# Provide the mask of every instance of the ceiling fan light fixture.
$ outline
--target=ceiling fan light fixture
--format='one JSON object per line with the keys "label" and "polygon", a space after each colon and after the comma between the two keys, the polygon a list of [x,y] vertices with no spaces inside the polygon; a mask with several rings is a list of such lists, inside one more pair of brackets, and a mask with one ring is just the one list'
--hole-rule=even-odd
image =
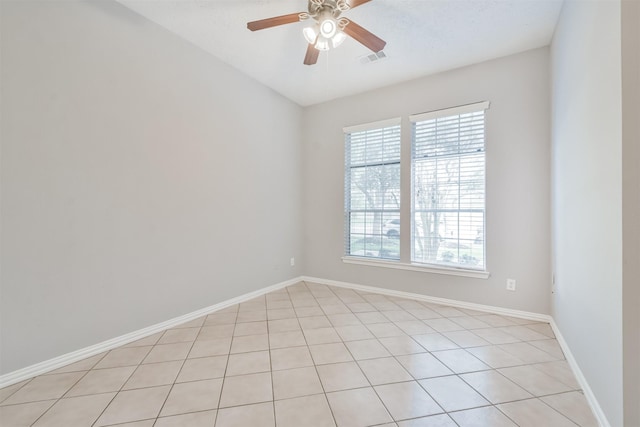
{"label": "ceiling fan light fixture", "polygon": [[319,51],[327,51],[341,45],[348,36],[376,53],[382,51],[385,46],[386,42],[351,20],[340,16],[343,12],[367,3],[372,0],[307,0],[308,4],[307,11],[284,15],[248,22],[247,27],[251,32],[307,20],[312,20],[308,27],[303,28],[303,35],[308,44],[303,64],[312,65],[317,63]]}
{"label": "ceiling fan light fixture", "polygon": [[324,36],[320,35],[318,37],[314,47],[318,50],[321,51],[326,51],[330,49],[329,39],[325,38]]}
{"label": "ceiling fan light fixture", "polygon": [[312,26],[303,28],[303,34],[305,38],[309,44],[315,44],[318,37],[319,31],[318,26],[317,24]]}
{"label": "ceiling fan light fixture", "polygon": [[326,18],[320,21],[320,33],[324,38],[330,39],[336,34],[338,27],[336,20],[333,18]]}
{"label": "ceiling fan light fixture", "polygon": [[338,31],[331,40],[332,46],[333,48],[337,48],[347,37],[345,33],[341,31]]}

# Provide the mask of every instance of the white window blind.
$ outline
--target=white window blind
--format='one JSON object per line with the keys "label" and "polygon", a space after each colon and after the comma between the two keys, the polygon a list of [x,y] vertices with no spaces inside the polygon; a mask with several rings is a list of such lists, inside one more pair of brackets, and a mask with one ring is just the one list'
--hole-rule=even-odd
{"label": "white window blind", "polygon": [[412,262],[485,270],[485,111],[490,105],[486,102],[412,116],[412,205]]}
{"label": "white window blind", "polygon": [[387,121],[358,126],[344,129],[345,134],[345,255],[399,260],[399,244],[400,222],[400,118]]}

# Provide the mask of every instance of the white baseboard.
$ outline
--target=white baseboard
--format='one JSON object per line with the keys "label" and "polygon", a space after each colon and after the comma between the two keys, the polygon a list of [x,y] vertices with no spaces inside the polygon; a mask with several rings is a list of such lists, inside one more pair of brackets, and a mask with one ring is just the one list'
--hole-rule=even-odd
{"label": "white baseboard", "polygon": [[542,322],[550,322],[551,318],[549,315],[525,311],[509,309],[500,307],[479,304],[430,296],[425,295],[376,287],[312,277],[303,276],[299,279],[304,281],[357,290],[402,298],[407,298],[437,304],[480,311],[489,313]]}
{"label": "white baseboard", "polygon": [[595,396],[581,370],[568,345],[554,319],[552,317],[550,323],[552,329],[569,365],[572,370],[595,417],[601,427],[611,427],[606,417]]}
{"label": "white baseboard", "polygon": [[567,361],[583,391],[586,398],[593,412],[601,427],[611,427],[607,419],[555,322],[551,316],[543,314],[442,298],[407,292],[307,276],[301,276],[236,297],[222,302],[118,337],[51,359],[0,376],[0,388],[2,388],[51,371],[92,356],[129,343],[167,329],[174,327],[202,316],[294,284],[303,281],[397,297],[413,299],[432,303],[531,320],[550,323],[554,333],[565,355]]}
{"label": "white baseboard", "polygon": [[124,335],[59,356],[0,376],[0,389],[22,381],[51,371],[81,360],[129,343],[156,333],[179,325],[211,313],[285,287],[300,282],[301,278],[295,278],[248,293],[195,311]]}

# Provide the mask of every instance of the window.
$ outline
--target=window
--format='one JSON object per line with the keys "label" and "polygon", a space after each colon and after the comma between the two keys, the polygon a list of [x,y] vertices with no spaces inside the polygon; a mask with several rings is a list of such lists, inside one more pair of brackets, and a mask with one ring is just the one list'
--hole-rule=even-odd
{"label": "window", "polygon": [[412,262],[485,270],[485,110],[489,103],[481,103],[411,116],[412,130],[411,170],[412,174],[411,255]]}
{"label": "window", "polygon": [[[409,116],[405,136],[401,135],[401,118],[345,128],[345,253],[344,262],[481,278],[487,278],[485,242],[485,111],[489,106],[489,101]],[[401,181],[401,167],[405,172],[405,180]],[[403,144],[407,157],[401,158]],[[401,200],[406,202],[401,209]]]}
{"label": "window", "polygon": [[345,133],[345,251],[347,255],[395,260],[400,260],[399,236],[400,232],[400,154],[401,150],[400,129],[400,118],[343,129]]}

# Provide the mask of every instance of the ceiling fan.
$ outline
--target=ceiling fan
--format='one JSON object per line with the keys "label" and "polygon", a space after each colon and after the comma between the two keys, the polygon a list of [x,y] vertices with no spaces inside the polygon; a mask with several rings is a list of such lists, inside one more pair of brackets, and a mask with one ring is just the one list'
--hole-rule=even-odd
{"label": "ceiling fan", "polygon": [[316,64],[320,51],[338,47],[348,35],[376,53],[380,52],[385,47],[386,42],[349,19],[340,16],[343,12],[361,5],[372,0],[308,0],[308,12],[295,13],[254,21],[247,23],[247,28],[252,31],[260,30],[277,26],[306,20],[312,18],[316,22],[303,30],[304,37],[309,43],[304,60],[304,65],[311,65]]}

